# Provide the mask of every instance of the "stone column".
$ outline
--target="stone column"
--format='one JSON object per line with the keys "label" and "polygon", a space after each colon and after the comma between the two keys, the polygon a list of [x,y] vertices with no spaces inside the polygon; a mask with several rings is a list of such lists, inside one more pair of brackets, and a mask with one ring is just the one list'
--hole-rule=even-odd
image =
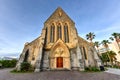
{"label": "stone column", "polygon": [[88,66],[92,66],[91,67],[95,66],[95,60],[94,55],[94,51],[93,51],[91,46],[89,46],[88,49]]}
{"label": "stone column", "polygon": [[71,50],[70,55],[71,53],[70,61],[71,59],[71,68],[74,70],[75,65],[76,67],[75,62],[75,52],[74,54]]}
{"label": "stone column", "polygon": [[17,61],[16,70],[19,71],[20,71],[21,65],[22,61],[23,63],[24,58],[24,54],[22,53],[20,58],[18,62]]}
{"label": "stone column", "polygon": [[97,67],[98,67],[102,65],[102,63],[99,57],[95,48],[93,48],[94,54],[94,60],[95,58],[97,65],[96,63]]}
{"label": "stone column", "polygon": [[43,60],[42,70],[49,70],[49,51],[44,51],[44,56],[43,57],[45,58],[42,58]]}
{"label": "stone column", "polygon": [[78,61],[77,56],[76,49],[72,49],[74,50],[71,50],[70,54],[71,52],[71,66],[72,70],[77,70],[78,68]]}
{"label": "stone column", "polygon": [[18,62],[17,61],[16,70],[19,71],[20,71],[21,65],[21,64],[24,60],[25,56],[25,53],[27,49],[26,50],[26,46],[25,46],[22,53],[21,54],[21,55]]}
{"label": "stone column", "polygon": [[40,48],[39,53],[37,59],[35,68],[35,72],[40,72],[40,68],[42,56],[42,51],[43,53],[42,49],[43,51],[43,45],[41,45]]}
{"label": "stone column", "polygon": [[81,52],[78,44],[77,46],[77,60],[78,58],[77,62],[78,68],[81,72],[82,71],[84,70],[84,63]]}
{"label": "stone column", "polygon": [[[40,40],[39,40],[39,46],[40,46],[39,51],[38,51],[38,56],[36,61],[36,64],[35,64],[35,72],[40,72],[41,60],[42,59],[43,47],[44,46],[44,42],[45,42],[45,32],[47,31],[45,29],[42,30],[42,34],[41,34],[41,37],[39,38]],[[48,30],[48,34],[51,32]],[[47,37],[49,37],[49,35]],[[49,38],[48,38],[49,41]],[[49,29],[49,28],[48,28]]]}

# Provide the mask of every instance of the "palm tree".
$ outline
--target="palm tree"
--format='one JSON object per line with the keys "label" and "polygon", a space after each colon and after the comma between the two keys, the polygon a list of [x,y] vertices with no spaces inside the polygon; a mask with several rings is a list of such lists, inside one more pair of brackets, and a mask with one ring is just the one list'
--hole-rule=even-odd
{"label": "palm tree", "polygon": [[[105,63],[105,61],[107,66],[107,62],[110,61],[111,59],[111,63],[113,67],[113,61],[117,60],[116,59],[115,55],[116,57],[116,53],[113,51],[108,51],[104,53],[102,53],[101,58],[101,59],[103,62],[104,63]],[[108,57],[110,56],[110,58]],[[109,53],[109,56],[108,55]]]}
{"label": "palm tree", "polygon": [[118,41],[119,51],[120,49],[120,33],[118,33]]}
{"label": "palm tree", "polygon": [[120,53],[120,51],[117,52]]}
{"label": "palm tree", "polygon": [[[104,40],[100,43],[106,48],[106,51],[110,51],[107,49],[109,48],[108,45],[110,43],[109,40]],[[112,64],[111,59],[109,54],[107,53],[108,56],[111,64]]]}
{"label": "palm tree", "polygon": [[101,43],[106,49],[108,52],[108,44],[112,42],[109,42],[109,40],[103,40]]}
{"label": "palm tree", "polygon": [[100,44],[98,41],[95,41],[94,44],[98,49]]}
{"label": "palm tree", "polygon": [[119,46],[120,37],[120,33],[115,33],[115,31],[112,35],[111,33],[112,37],[108,38],[112,40],[112,41],[115,40],[116,41],[120,51],[120,44]]}
{"label": "palm tree", "polygon": [[120,40],[120,33],[118,33],[119,38]]}
{"label": "palm tree", "polygon": [[97,41],[94,42],[94,47],[95,45],[98,51],[99,54],[99,48],[98,50],[100,43]]}
{"label": "palm tree", "polygon": [[106,52],[104,53],[102,53],[100,57],[104,65],[105,62],[107,66],[107,62],[110,61],[110,60]]}
{"label": "palm tree", "polygon": [[113,66],[113,61],[117,60],[116,59],[115,55],[116,57],[116,53],[113,51],[109,51],[107,52],[109,55]]}
{"label": "palm tree", "polygon": [[108,38],[113,41],[115,39],[112,37]]}
{"label": "palm tree", "polygon": [[98,50],[100,43],[97,41],[94,42],[94,46],[96,46],[97,50],[97,54],[99,58],[100,58],[99,48]]}
{"label": "palm tree", "polygon": [[92,41],[95,37],[95,34],[91,32],[87,34],[86,35],[87,40],[90,40],[92,43]]}
{"label": "palm tree", "polygon": [[120,51],[117,52],[120,54]]}

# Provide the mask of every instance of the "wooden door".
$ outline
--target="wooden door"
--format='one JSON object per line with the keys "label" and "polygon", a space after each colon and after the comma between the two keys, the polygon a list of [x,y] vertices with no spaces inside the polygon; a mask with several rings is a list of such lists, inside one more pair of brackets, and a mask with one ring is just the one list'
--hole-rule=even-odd
{"label": "wooden door", "polygon": [[57,68],[63,68],[63,57],[57,57]]}

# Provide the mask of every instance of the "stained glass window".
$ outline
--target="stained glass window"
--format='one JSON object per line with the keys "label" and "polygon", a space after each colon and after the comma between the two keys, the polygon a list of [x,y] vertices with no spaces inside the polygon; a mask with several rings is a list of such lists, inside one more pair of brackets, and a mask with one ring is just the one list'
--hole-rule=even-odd
{"label": "stained glass window", "polygon": [[64,30],[65,42],[69,42],[69,38],[68,29],[68,25],[66,24],[65,23]]}
{"label": "stained glass window", "polygon": [[51,32],[50,37],[50,42],[52,42],[53,44],[54,40],[54,36],[55,30],[54,32],[55,28],[55,27],[52,23],[51,30],[50,34]]}
{"label": "stained glass window", "polygon": [[59,23],[57,29],[57,33],[58,39],[60,38],[61,40],[62,38],[61,26]]}

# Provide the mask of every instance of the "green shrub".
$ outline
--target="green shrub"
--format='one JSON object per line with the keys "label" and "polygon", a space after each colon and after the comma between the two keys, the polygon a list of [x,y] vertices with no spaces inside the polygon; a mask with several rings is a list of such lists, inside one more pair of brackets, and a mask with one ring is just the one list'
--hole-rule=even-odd
{"label": "green shrub", "polygon": [[91,71],[98,72],[96,71],[101,71],[96,67],[91,67]]}
{"label": "green shrub", "polygon": [[26,62],[22,62],[20,66],[21,67],[19,71],[15,69],[14,69],[11,71],[9,72],[14,73],[24,73],[33,72],[34,70],[34,69],[31,65],[30,63]]}
{"label": "green shrub", "polygon": [[85,71],[90,71],[90,68],[89,67],[85,67]]}
{"label": "green shrub", "polygon": [[30,73],[34,71],[18,71],[15,69],[14,68],[13,70],[9,72],[13,73]]}
{"label": "green shrub", "polygon": [[0,60],[0,64],[2,64],[2,67],[5,68],[12,68],[16,66],[17,60],[13,59],[14,60]]}
{"label": "green shrub", "polygon": [[85,67],[85,71],[94,72],[96,72],[101,71],[96,67]]}
{"label": "green shrub", "polygon": [[21,70],[22,72],[26,72],[32,70],[32,68],[30,64],[31,63],[26,62],[22,62],[24,63],[21,63]]}
{"label": "green shrub", "polygon": [[113,68],[118,68],[119,70],[120,66],[116,65],[113,65]]}

